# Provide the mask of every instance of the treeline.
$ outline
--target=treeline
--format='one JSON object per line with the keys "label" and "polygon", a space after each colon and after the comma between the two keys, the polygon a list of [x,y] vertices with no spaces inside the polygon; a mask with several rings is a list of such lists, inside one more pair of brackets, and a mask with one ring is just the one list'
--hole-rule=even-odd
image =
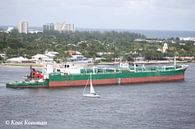
{"label": "treeline", "polygon": [[[115,31],[109,32],[83,32],[65,33],[53,32],[49,32],[41,33],[43,32],[35,33],[29,33],[27,34],[19,33],[15,28],[12,32],[8,33],[0,32],[0,49],[1,53],[5,53],[8,57],[23,56],[31,57],[33,55],[39,53],[44,53],[45,50],[52,51],[56,51],[60,53],[60,56],[63,56],[64,52],[65,51],[71,49],[76,50],[77,48],[78,52],[81,48],[81,51],[85,53],[85,54],[89,56],[91,55],[89,54],[94,52],[94,48],[97,51],[106,51],[106,49],[104,45],[101,44],[108,44],[126,42],[132,42],[134,39],[139,38],[146,38],[143,35],[134,33],[124,32],[113,32]],[[88,50],[88,46],[89,47],[92,47],[90,49],[92,50]]]}
{"label": "treeline", "polygon": [[[169,39],[162,42],[148,42],[144,40],[142,41],[135,41],[135,39],[146,39],[146,37],[140,34],[127,32],[113,32],[115,31],[107,32],[86,32],[88,31],[82,32],[77,31],[73,33],[69,32],[65,33],[53,32],[48,32],[30,33],[26,34],[20,33],[15,29],[9,33],[0,32],[0,53],[5,53],[8,58],[13,57],[20,56],[24,56],[29,58],[34,55],[38,53],[44,53],[46,50],[51,51],[56,51],[60,53],[57,58],[64,59],[68,56],[64,51],[71,50],[76,50],[80,52],[85,56],[94,58],[99,56],[96,52],[103,52],[108,54],[103,55],[102,57],[106,58],[107,61],[111,61],[114,58],[121,58],[125,60],[132,60],[136,57],[144,57],[149,60],[154,59],[163,59],[167,56],[195,56],[195,46],[194,42],[190,41],[181,41],[174,39]],[[161,49],[165,42],[168,44],[168,50],[164,53],[156,50]]]}

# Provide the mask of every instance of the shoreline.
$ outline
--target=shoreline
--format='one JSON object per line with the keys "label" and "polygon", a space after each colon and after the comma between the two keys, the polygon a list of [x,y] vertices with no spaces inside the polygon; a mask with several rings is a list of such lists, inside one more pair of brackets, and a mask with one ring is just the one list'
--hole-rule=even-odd
{"label": "shoreline", "polygon": [[44,66],[39,64],[23,63],[2,63],[1,62],[0,67],[26,67],[24,68],[28,67],[33,66],[31,67],[37,68],[41,68]]}
{"label": "shoreline", "polygon": [[[28,63],[0,63],[0,67],[29,67],[31,66],[37,68],[41,68],[44,66],[40,64]],[[158,61],[152,60],[150,61],[143,61],[129,62],[127,63],[134,64],[144,64],[148,65],[153,64],[173,64],[174,62],[175,61],[160,60]],[[100,63],[96,64],[98,65],[113,65],[120,64],[120,62],[102,62]],[[176,63],[195,63],[195,61],[176,61]]]}

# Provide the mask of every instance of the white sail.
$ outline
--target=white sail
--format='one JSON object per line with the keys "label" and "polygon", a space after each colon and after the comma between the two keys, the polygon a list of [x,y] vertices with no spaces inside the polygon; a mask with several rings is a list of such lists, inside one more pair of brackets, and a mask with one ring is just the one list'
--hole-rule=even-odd
{"label": "white sail", "polygon": [[90,78],[90,94],[95,94],[95,91],[92,84],[92,80]]}

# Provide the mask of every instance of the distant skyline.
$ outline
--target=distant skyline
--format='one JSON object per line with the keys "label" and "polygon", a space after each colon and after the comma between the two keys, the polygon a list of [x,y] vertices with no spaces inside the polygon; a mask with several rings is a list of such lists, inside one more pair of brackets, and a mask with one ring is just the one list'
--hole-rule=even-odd
{"label": "distant skyline", "polygon": [[65,21],[69,23],[74,24],[76,28],[85,28],[126,29],[154,30],[182,30],[195,31],[195,0],[132,0],[8,0],[4,1],[1,1],[0,8],[0,26],[5,25],[12,25],[16,26],[17,22],[23,20],[28,22],[30,26],[42,26],[43,24],[52,22],[53,23]]}

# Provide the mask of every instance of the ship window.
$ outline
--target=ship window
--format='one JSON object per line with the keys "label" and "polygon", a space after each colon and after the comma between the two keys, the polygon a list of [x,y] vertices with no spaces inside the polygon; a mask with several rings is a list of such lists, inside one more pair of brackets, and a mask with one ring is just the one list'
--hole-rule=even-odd
{"label": "ship window", "polygon": [[65,68],[69,68],[69,65],[64,65]]}

